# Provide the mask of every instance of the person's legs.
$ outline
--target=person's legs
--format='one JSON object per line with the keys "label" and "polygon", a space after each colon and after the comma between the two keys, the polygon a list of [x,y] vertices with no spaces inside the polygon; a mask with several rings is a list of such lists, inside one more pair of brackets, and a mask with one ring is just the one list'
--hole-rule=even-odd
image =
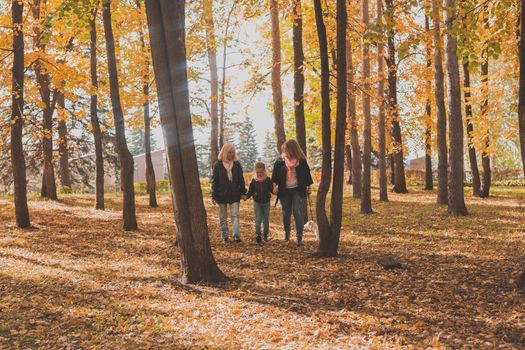
{"label": "person's legs", "polygon": [[263,220],[264,212],[264,204],[259,203],[254,201],[255,224],[256,236],[257,240],[260,240],[261,236],[261,224]]}
{"label": "person's legs", "polygon": [[304,224],[304,219],[302,211],[304,200],[304,198],[297,192],[295,192],[292,197],[292,204],[295,223],[296,227],[296,231],[297,243],[301,243],[302,241],[303,232]]}
{"label": "person's legs", "polygon": [[240,203],[239,202],[235,202],[235,203],[230,204],[230,213],[232,224],[233,238],[236,239],[240,239],[239,215],[239,207]]}
{"label": "person's legs", "polygon": [[228,214],[227,209],[227,204],[218,204],[219,210],[219,218],[221,233],[224,240],[227,240],[229,236],[229,231],[227,218]]}
{"label": "person's legs", "polygon": [[263,236],[265,241],[269,240],[268,239],[269,229],[269,217],[270,207],[270,203],[264,203],[266,204],[262,204],[263,208],[263,227],[264,231]]}
{"label": "person's legs", "polygon": [[290,236],[291,226],[292,202],[292,197],[288,192],[280,197],[281,204],[282,208],[282,217],[285,234],[285,240],[289,240]]}

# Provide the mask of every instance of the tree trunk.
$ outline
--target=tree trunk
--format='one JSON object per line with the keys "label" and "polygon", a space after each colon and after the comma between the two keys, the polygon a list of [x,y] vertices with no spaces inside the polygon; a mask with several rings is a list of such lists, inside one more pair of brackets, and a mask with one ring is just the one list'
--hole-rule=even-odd
{"label": "tree trunk", "polygon": [[[150,77],[149,73],[150,65],[150,53],[145,41],[144,34],[142,28],[142,21],[141,24],[141,28],[139,32],[139,36],[141,41],[141,47],[144,58],[143,87],[144,103],[143,107],[144,119],[144,145],[145,149],[146,177],[147,192],[149,196],[149,206],[154,208],[158,206],[156,195],[156,181],[153,163],[152,164],[151,149],[151,127],[150,106],[149,102],[150,96],[149,91]],[[217,130],[215,130],[215,148],[217,148]],[[138,9],[141,10],[141,2],[137,0],[136,3]],[[215,96],[215,103],[217,107],[217,93]],[[215,108],[216,120],[217,122],[217,108]],[[211,148],[213,151],[213,142]]]}
{"label": "tree trunk", "polygon": [[362,0],[362,21],[364,32],[362,40],[362,82],[363,88],[362,92],[363,110],[364,121],[363,136],[363,159],[361,206],[361,213],[367,214],[372,212],[371,193],[371,154],[372,150],[371,139],[371,116],[370,93],[370,86],[369,82],[370,76],[370,68],[369,45],[368,41],[365,39],[365,35],[368,30],[369,24],[369,15],[368,0]]}
{"label": "tree trunk", "polygon": [[[427,98],[426,102],[425,139],[425,190],[433,190],[432,156],[432,111],[431,102],[432,84],[431,79],[428,79],[426,86],[426,92]],[[426,49],[426,58],[427,62],[426,65],[428,70],[430,70],[432,66],[432,61],[431,44],[428,39],[425,41]],[[425,14],[425,28],[426,32],[430,31],[429,17]]]}
{"label": "tree trunk", "polygon": [[[489,197],[491,184],[491,171],[490,148],[490,130],[488,116],[489,118],[489,112],[488,108],[489,100],[489,65],[488,46],[488,42],[485,42],[482,55],[481,76],[481,91],[483,100],[481,108],[481,113],[482,119],[485,123],[486,128],[484,131],[484,148],[482,154],[482,160],[483,176],[480,197],[484,198]],[[489,24],[488,13],[486,13],[484,20],[485,29],[489,31]]]}
{"label": "tree trunk", "polygon": [[519,73],[519,93],[518,110],[519,130],[520,148],[522,160],[523,172],[525,177],[525,0],[521,0],[520,27],[519,52],[519,56],[520,68]]}
{"label": "tree trunk", "polygon": [[395,174],[394,159],[392,154],[390,154],[388,158],[390,171],[390,182],[392,186],[395,184]]}
{"label": "tree trunk", "polygon": [[225,34],[223,40],[223,54],[222,75],[220,97],[220,106],[219,129],[219,150],[223,147],[224,143],[225,123],[225,99],[226,77],[226,72],[227,50],[227,46],[229,31],[230,29],[231,17],[235,8],[236,2],[238,0],[233,0],[232,6],[228,14],[226,25]]}
{"label": "tree trunk", "polygon": [[342,220],[342,213],[344,182],[344,166],[345,160],[344,155],[346,127],[347,90],[346,69],[346,31],[347,21],[346,0],[337,0],[337,13],[336,17],[337,25],[337,70],[342,73],[337,75],[337,103],[335,135],[333,184],[331,200],[330,215],[330,237],[326,237],[330,241],[325,244],[320,242],[319,247],[319,252],[321,256],[337,256]]}
{"label": "tree trunk", "polygon": [[320,237],[319,250],[320,255],[321,253],[333,251],[330,225],[326,211],[326,199],[331,183],[332,164],[331,153],[331,146],[330,89],[329,61],[326,28],[324,23],[322,6],[320,0],[314,0],[315,17],[318,37],[321,66],[321,102],[322,113],[321,117],[322,137],[322,161],[321,178],[318,189],[316,207],[316,214],[319,231],[319,239]]}
{"label": "tree trunk", "polygon": [[177,229],[177,240],[181,255],[181,278],[184,283],[216,282],[226,280],[226,277],[218,267],[213,256],[209,239],[206,214],[199,179],[190,112],[185,43],[185,25],[184,0],[146,0],[146,6],[155,76],[158,92],[161,121],[166,145],[175,221]]}
{"label": "tree trunk", "polygon": [[272,64],[271,79],[273,103],[273,110],[278,151],[280,154],[282,145],[286,140],[286,136],[284,127],[283,104],[281,80],[281,53],[280,34],[279,17],[278,0],[270,0],[271,34],[272,32]]}
{"label": "tree trunk", "polygon": [[69,150],[68,145],[69,135],[66,123],[67,119],[65,115],[65,97],[63,92],[57,92],[58,94],[57,100],[58,110],[58,133],[59,137],[58,146],[59,153],[60,179],[62,187],[68,187],[70,190],[72,186],[71,179],[71,173],[69,165]]}
{"label": "tree trunk", "polygon": [[115,129],[116,146],[120,164],[120,176],[121,188],[123,192],[123,226],[124,230],[137,230],[137,225],[135,212],[134,173],[134,163],[133,158],[127,146],[125,134],[125,123],[120,98],[118,74],[113,34],[111,20],[111,6],[109,0],[104,0],[103,11],[103,20],[105,33],[110,91]]}
{"label": "tree trunk", "polygon": [[347,51],[346,49],[347,66],[348,96],[347,111],[349,119],[349,128],[352,159],[352,174],[353,198],[361,198],[361,190],[362,183],[361,179],[362,173],[361,150],[360,150],[356,112],[356,92],[354,80],[354,71],[350,35],[347,34]]}
{"label": "tree trunk", "polygon": [[473,134],[474,130],[473,119],[473,115],[471,101],[470,71],[469,67],[470,65],[468,59],[463,63],[464,81],[464,94],[466,118],[466,125],[468,145],[469,160],[471,172],[472,181],[472,185],[473,195],[479,198],[481,194],[480,185],[480,176],[478,166],[476,151],[473,141]]}
{"label": "tree trunk", "polygon": [[437,134],[438,156],[438,181],[437,204],[448,204],[448,179],[447,138],[446,134],[447,126],[447,120],[445,107],[444,86],[443,60],[442,53],[442,43],[440,25],[441,18],[439,4],[439,0],[432,0],[432,11],[434,27],[434,64],[435,86],[435,94],[437,113]]}
{"label": "tree trunk", "polygon": [[[53,120],[54,106],[56,101],[54,96],[52,101],[50,86],[51,77],[45,70],[40,59],[37,59],[34,65],[36,78],[43,105],[42,136],[42,147],[44,168],[43,171],[43,179],[42,183],[41,196],[53,200],[57,200],[57,195],[54,170],[53,161]],[[43,54],[45,50],[45,45],[42,41],[42,29],[41,25],[36,25],[34,29],[34,46]],[[40,0],[33,0],[32,13],[34,18],[37,22],[41,20],[41,7]]]}
{"label": "tree trunk", "polygon": [[102,137],[98,115],[98,97],[97,93],[98,87],[97,64],[97,38],[96,21],[98,2],[93,10],[89,21],[90,31],[90,72],[92,88],[94,89],[90,97],[90,120],[94,139],[95,151],[95,161],[96,165],[95,176],[95,208],[99,210],[104,210],[104,169]]}
{"label": "tree trunk", "polygon": [[26,169],[22,139],[24,122],[23,116],[24,102],[24,49],[23,8],[23,2],[16,1],[12,1],[13,42],[12,90],[12,98],[10,144],[12,169],[14,184],[14,198],[16,222],[18,228],[28,228],[31,226],[29,212],[27,202],[26,173]]}
{"label": "tree trunk", "polygon": [[377,46],[377,58],[378,80],[378,145],[379,150],[378,154],[379,162],[379,197],[380,201],[388,201],[387,180],[386,151],[386,137],[385,133],[386,127],[385,106],[384,95],[384,85],[385,81],[384,70],[384,53],[383,30],[383,9],[382,0],[377,0],[377,17],[378,27],[380,28],[381,32]]}
{"label": "tree trunk", "polygon": [[466,215],[467,211],[464,200],[464,189],[463,185],[464,177],[463,128],[461,106],[461,97],[459,67],[457,53],[457,38],[453,28],[457,18],[456,0],[446,0],[446,27],[447,31],[446,50],[445,50],[448,84],[449,118],[449,127],[450,151],[449,158],[450,170],[448,182],[448,210],[451,215]]}
{"label": "tree trunk", "polygon": [[[399,115],[397,97],[397,69],[395,41],[395,31],[393,26],[389,26],[387,32],[388,54],[387,62],[388,70],[389,114],[392,121],[392,143],[394,166],[394,171],[395,175],[393,191],[397,193],[408,193],[406,182],[404,166],[404,155]],[[393,0],[386,0],[386,4],[389,21],[391,23],[395,23]]]}
{"label": "tree trunk", "polygon": [[351,145],[347,144],[345,147],[346,163],[349,174],[347,181],[347,185],[352,185],[352,154]]}
{"label": "tree trunk", "polygon": [[203,0],[203,14],[205,26],[207,53],[210,72],[210,89],[211,93],[210,100],[210,110],[211,132],[210,142],[211,160],[211,168],[213,168],[213,164],[217,161],[219,152],[218,145],[218,130],[219,124],[218,113],[219,91],[217,61],[217,48],[215,34],[215,30],[213,14],[213,0]]}

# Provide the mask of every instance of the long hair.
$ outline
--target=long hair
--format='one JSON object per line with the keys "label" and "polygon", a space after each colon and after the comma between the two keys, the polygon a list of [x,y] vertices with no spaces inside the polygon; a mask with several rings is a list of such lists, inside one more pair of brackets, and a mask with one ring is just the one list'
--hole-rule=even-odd
{"label": "long hair", "polygon": [[238,159],[235,147],[233,144],[224,144],[218,156],[218,160],[221,161],[226,161],[227,159],[227,154],[231,151],[233,151],[235,154],[233,161],[238,161]]}
{"label": "long hair", "polygon": [[303,151],[298,143],[295,139],[290,139],[283,144],[281,148],[283,154],[290,158],[294,158],[300,160],[306,159],[306,157]]}

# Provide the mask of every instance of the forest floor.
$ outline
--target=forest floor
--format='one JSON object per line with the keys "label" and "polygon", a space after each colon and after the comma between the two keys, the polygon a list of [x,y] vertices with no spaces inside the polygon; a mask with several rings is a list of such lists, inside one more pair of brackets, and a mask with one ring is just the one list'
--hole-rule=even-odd
{"label": "forest floor", "polygon": [[[346,197],[340,257],[319,259],[314,254],[318,245],[309,233],[302,248],[283,241],[278,207],[271,212],[271,242],[255,244],[252,225],[253,213],[251,201],[243,203],[241,208],[242,244],[223,243],[219,236],[217,212],[206,198],[212,244],[217,263],[232,281],[218,286],[185,286],[178,282],[179,252],[174,246],[175,236],[169,195],[161,195],[158,209],[148,208],[146,196],[139,196],[137,208],[140,231],[121,231],[120,196],[107,195],[107,211],[93,210],[93,195],[63,195],[58,203],[33,198],[30,202],[33,230],[15,229],[12,204],[6,199],[0,199],[0,348],[96,349],[191,348],[222,349],[328,349],[421,347],[525,349],[525,295],[515,291],[516,278],[525,266],[525,188],[511,188],[495,188],[490,199],[467,199],[470,216],[458,218],[446,216],[446,208],[435,205],[435,194],[412,188],[408,195],[390,194],[390,203],[374,202],[375,214],[365,216],[358,213],[359,202]],[[385,254],[392,254],[402,263],[402,269],[384,270],[376,261]]]}

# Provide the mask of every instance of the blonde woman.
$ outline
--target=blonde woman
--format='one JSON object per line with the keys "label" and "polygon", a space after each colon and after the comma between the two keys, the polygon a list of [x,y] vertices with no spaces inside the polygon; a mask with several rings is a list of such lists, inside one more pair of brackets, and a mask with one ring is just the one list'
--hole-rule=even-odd
{"label": "blonde woman", "polygon": [[225,144],[219,153],[218,160],[214,165],[212,181],[212,199],[214,204],[218,204],[219,210],[219,218],[222,236],[225,242],[229,242],[228,213],[228,206],[230,213],[230,217],[232,225],[233,237],[233,242],[241,242],[239,223],[239,207],[241,198],[246,199],[246,190],[242,167],[237,157],[235,147],[231,144]]}
{"label": "blonde woman", "polygon": [[285,241],[290,240],[291,222],[291,216],[293,212],[295,221],[297,245],[301,245],[303,233],[304,221],[302,210],[306,197],[310,192],[310,187],[313,182],[309,166],[303,151],[297,141],[293,140],[289,140],[282,145],[282,157],[276,161],[273,169],[272,180],[274,184],[274,191],[281,203],[282,209],[283,224],[285,232]]}

